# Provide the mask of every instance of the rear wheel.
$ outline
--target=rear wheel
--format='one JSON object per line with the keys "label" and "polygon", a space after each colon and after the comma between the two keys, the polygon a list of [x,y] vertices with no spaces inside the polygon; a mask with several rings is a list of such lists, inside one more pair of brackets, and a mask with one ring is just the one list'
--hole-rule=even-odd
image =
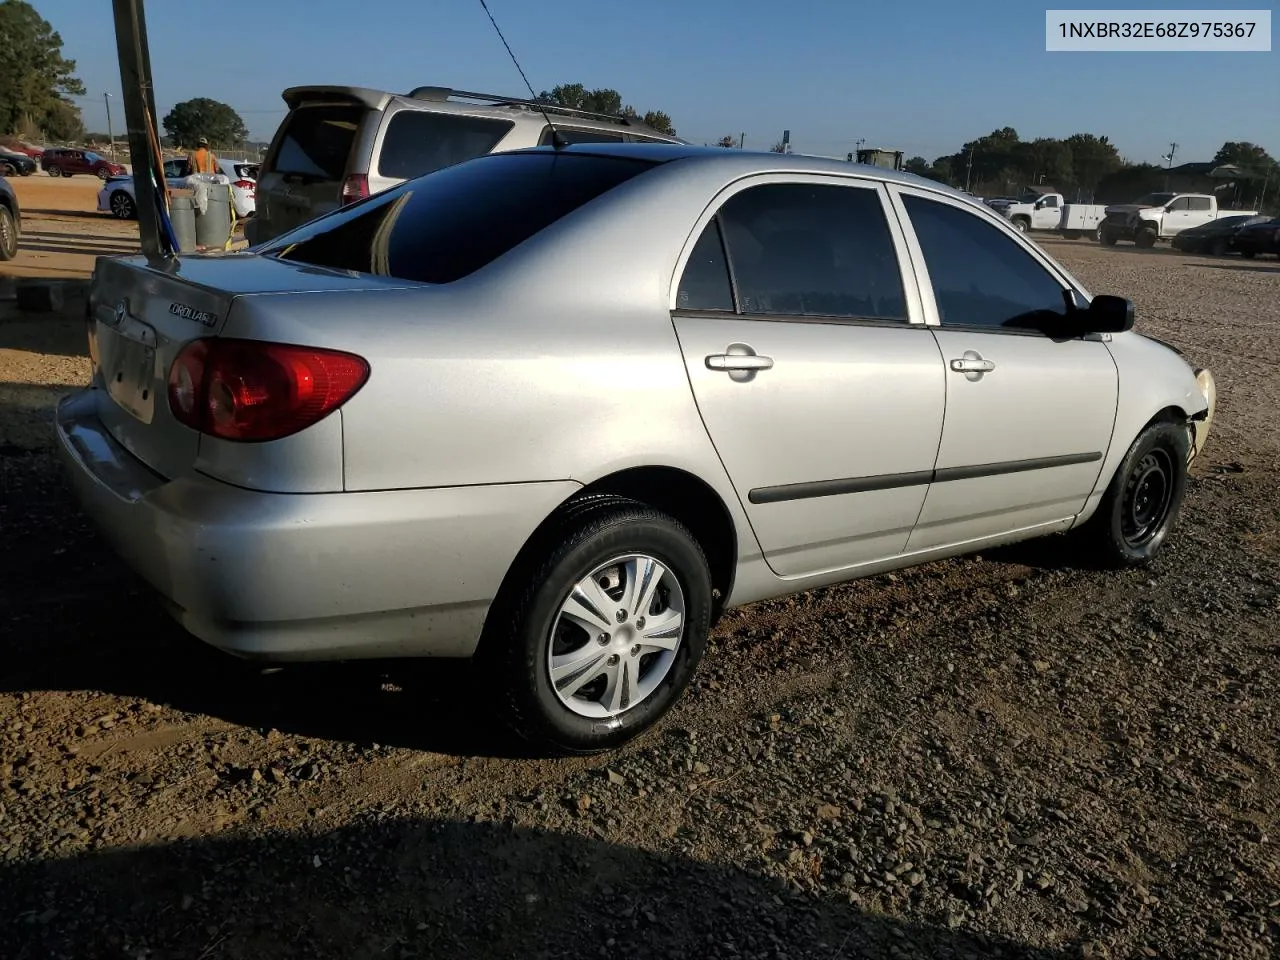
{"label": "rear wheel", "polygon": [[133,198],[126,192],[118,190],[110,194],[109,203],[112,214],[119,219],[134,219],[136,215],[136,206]]}
{"label": "rear wheel", "polygon": [[7,261],[13,259],[18,254],[18,233],[16,223],[12,214],[7,207],[0,206],[0,261]]}
{"label": "rear wheel", "polygon": [[1135,440],[1117,470],[1096,512],[1081,530],[1081,537],[1092,553],[1107,567],[1128,567],[1148,563],[1155,557],[1173,527],[1185,493],[1190,443],[1187,427],[1180,424],[1164,422],[1150,425]]}
{"label": "rear wheel", "polygon": [[1252,250],[1245,249],[1240,251],[1242,257],[1247,259],[1251,259],[1255,257],[1256,252]]}
{"label": "rear wheel", "polygon": [[1021,233],[1026,233],[1029,229],[1029,221],[1022,217],[1012,218],[1012,225]]}
{"label": "rear wheel", "polygon": [[519,736],[559,752],[589,753],[618,747],[652,726],[670,709],[687,687],[704,652],[710,622],[712,593],[710,573],[704,552],[688,530],[674,518],[634,501],[616,497],[597,497],[570,506],[545,540],[540,556],[517,571],[490,614],[481,662],[501,679],[509,721]]}
{"label": "rear wheel", "polygon": [[111,174],[105,167],[97,169],[97,176],[104,182],[110,178]]}
{"label": "rear wheel", "polygon": [[18,171],[12,164],[5,162],[0,162],[0,176],[12,177],[17,175]]}

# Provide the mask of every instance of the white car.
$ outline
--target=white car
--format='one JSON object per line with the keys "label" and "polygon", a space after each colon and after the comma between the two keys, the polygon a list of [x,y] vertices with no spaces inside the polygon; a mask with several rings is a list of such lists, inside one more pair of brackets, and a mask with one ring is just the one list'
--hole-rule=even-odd
{"label": "white car", "polygon": [[[256,212],[256,180],[259,164],[243,161],[220,159],[218,163],[220,172],[229,178],[236,217],[245,220]],[[97,209],[102,212],[109,212],[121,219],[136,219],[137,214],[133,180],[131,175],[108,178],[99,193]],[[190,172],[190,165],[186,158],[176,158],[164,162],[164,174],[169,187],[179,189],[186,186],[185,181]]]}

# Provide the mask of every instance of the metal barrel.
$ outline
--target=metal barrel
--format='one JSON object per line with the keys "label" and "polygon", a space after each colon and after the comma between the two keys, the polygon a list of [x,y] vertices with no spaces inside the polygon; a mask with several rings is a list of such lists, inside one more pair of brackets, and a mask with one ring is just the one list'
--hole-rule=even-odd
{"label": "metal barrel", "polygon": [[197,245],[204,248],[222,250],[230,237],[231,229],[231,203],[230,190],[224,185],[209,184],[206,211],[202,214],[196,211],[195,220],[195,237]]}
{"label": "metal barrel", "polygon": [[170,202],[170,217],[174,232],[178,241],[179,253],[187,253],[194,252],[197,248],[197,217],[192,198],[188,197],[173,197]]}

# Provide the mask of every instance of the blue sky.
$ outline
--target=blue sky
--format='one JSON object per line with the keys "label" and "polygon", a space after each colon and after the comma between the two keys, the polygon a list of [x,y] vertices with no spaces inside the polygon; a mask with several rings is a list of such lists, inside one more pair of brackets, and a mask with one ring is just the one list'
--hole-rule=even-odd
{"label": "blue sky", "polygon": [[[568,81],[616,89],[636,108],[667,110],[682,138],[699,143],[745,132],[747,148],[767,148],[788,128],[796,152],[843,156],[858,139],[933,159],[994,128],[1011,124],[1024,139],[1084,132],[1109,135],[1126,159],[1159,163],[1171,140],[1179,144],[1177,160],[1208,160],[1224,140],[1251,140],[1280,156],[1280,51],[1257,53],[1045,53],[1044,9],[1074,6],[993,0],[970,4],[939,0],[869,4],[828,0],[649,0],[621,3],[604,0],[489,0],[489,5],[536,89]],[[146,4],[157,106],[161,116],[177,101],[208,95],[239,110],[255,138],[268,139],[285,113],[279,94],[287,86],[311,83],[353,84],[404,92],[423,83],[518,95],[522,84],[477,0],[266,0],[227,4],[151,1]],[[120,84],[109,0],[35,0],[34,5],[60,33],[90,94],[80,101],[88,127],[105,130],[104,90],[118,97]],[[1268,9],[1272,1],[1131,3],[1074,5],[1094,9]],[[123,126],[118,100],[112,107],[117,131]]]}

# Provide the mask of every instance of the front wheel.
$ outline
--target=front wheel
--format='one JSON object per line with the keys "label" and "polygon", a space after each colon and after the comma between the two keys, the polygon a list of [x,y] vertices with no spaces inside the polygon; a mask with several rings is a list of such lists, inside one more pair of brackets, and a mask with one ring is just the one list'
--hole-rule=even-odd
{"label": "front wheel", "polygon": [[1164,422],[1150,425],[1139,435],[1125,455],[1095,513],[1081,530],[1082,537],[1103,565],[1119,568],[1142,565],[1151,561],[1159,551],[1173,527],[1185,493],[1190,442],[1186,425]]}
{"label": "front wheel", "polygon": [[1099,242],[1104,246],[1115,246],[1118,239],[1117,235],[1112,231],[1099,226],[1098,234]]}
{"label": "front wheel", "polygon": [[1146,227],[1138,230],[1135,236],[1134,242],[1137,247],[1144,249],[1149,249],[1154,247],[1158,238],[1158,234],[1154,228]]}
{"label": "front wheel", "polygon": [[47,168],[47,172],[50,177],[59,177],[63,174],[61,168],[55,165],[52,165]]}
{"label": "front wheel", "polygon": [[12,177],[17,175],[18,173],[17,169],[12,164],[6,163],[0,163],[0,176]]}
{"label": "front wheel", "polygon": [[509,721],[518,734],[539,745],[564,753],[590,753],[618,747],[654,725],[675,703],[687,687],[703,654],[710,625],[712,590],[709,568],[701,547],[685,527],[672,517],[634,501],[615,497],[597,497],[570,506],[545,542],[541,557],[512,572],[511,595],[495,603],[484,644],[503,687]]}

